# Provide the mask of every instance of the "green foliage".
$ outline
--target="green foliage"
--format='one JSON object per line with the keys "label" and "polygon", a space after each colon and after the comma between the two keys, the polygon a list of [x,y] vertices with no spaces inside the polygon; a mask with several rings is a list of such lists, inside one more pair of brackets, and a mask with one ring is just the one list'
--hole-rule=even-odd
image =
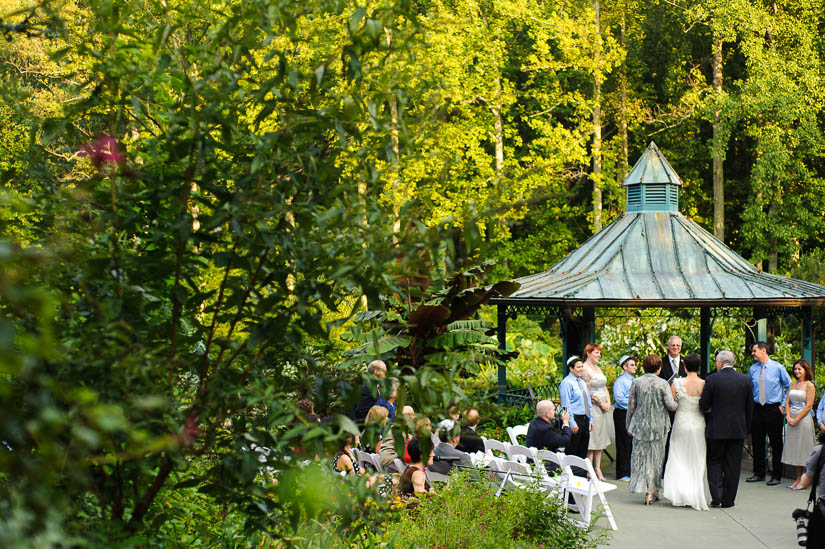
{"label": "green foliage", "polygon": [[371,311],[356,315],[351,331],[342,336],[344,340],[363,344],[347,354],[353,356],[343,365],[367,362],[375,357],[391,360],[403,369],[413,371],[427,365],[437,366],[440,370],[474,374],[478,372],[479,364],[491,363],[498,364],[501,353],[494,338],[488,334],[493,327],[492,323],[477,318],[479,309],[493,297],[505,297],[517,289],[519,284],[506,281],[498,282],[489,287],[479,285],[481,277],[494,266],[489,262],[454,275],[446,280],[417,277],[414,281],[418,288],[407,285],[406,298],[390,297],[386,301],[387,312]]}
{"label": "green foliage", "polygon": [[526,547],[584,548],[597,546],[606,537],[590,528],[581,528],[571,521],[565,507],[557,498],[549,497],[533,487],[505,491],[497,499],[495,482],[488,482],[483,471],[480,480],[473,479],[470,474],[462,472],[451,475],[450,484],[421,499],[417,505],[411,506],[403,513],[397,532],[391,527],[387,535],[395,535],[396,544],[401,547],[454,547],[507,548]]}
{"label": "green foliage", "polygon": [[481,436],[505,442],[509,442],[509,437],[506,431],[507,427],[529,423],[535,416],[535,410],[529,403],[525,404],[521,407],[513,406],[506,406],[498,405],[492,398],[485,400],[479,400],[478,405],[481,421],[477,430]]}

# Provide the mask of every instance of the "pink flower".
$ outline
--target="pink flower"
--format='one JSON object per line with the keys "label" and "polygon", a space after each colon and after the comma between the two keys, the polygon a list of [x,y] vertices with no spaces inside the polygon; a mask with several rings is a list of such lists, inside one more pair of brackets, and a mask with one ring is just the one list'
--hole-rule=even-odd
{"label": "pink flower", "polygon": [[94,143],[83,146],[79,152],[80,156],[88,156],[98,169],[104,165],[121,165],[125,159],[125,155],[120,149],[120,143],[114,138],[110,136],[102,135]]}

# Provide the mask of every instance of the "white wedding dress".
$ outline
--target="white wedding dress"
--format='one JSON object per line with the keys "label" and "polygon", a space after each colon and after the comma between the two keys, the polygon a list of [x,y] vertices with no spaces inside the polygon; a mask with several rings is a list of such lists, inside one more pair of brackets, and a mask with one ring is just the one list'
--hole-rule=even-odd
{"label": "white wedding dress", "polygon": [[698,510],[708,510],[707,497],[705,419],[698,406],[699,397],[688,396],[684,389],[683,378],[678,378],[674,381],[677,397],[678,407],[672,428],[669,451],[664,477],[663,496],[671,501],[673,506],[690,506]]}

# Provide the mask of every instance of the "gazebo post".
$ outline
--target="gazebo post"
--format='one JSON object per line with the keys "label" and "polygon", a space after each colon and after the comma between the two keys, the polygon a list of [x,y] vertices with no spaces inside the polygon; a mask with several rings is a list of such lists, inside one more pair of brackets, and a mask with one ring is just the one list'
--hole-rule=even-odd
{"label": "gazebo post", "polygon": [[[754,319],[756,320],[756,342],[762,341],[763,342],[767,342],[768,336],[768,332],[767,313],[763,307],[754,307],[753,312]],[[751,349],[747,349],[748,353]]]}
{"label": "gazebo post", "polygon": [[709,366],[711,330],[710,329],[710,307],[700,307],[700,347],[701,369],[701,374],[703,378],[707,375]]}
{"label": "gazebo post", "polygon": [[808,361],[812,368],[814,367],[813,344],[813,334],[812,309],[809,305],[802,307],[802,355],[804,359]]}
{"label": "gazebo post", "polygon": [[595,343],[596,338],[595,329],[595,307],[584,307],[582,311],[582,316],[585,323],[586,337],[586,343]]}
{"label": "gazebo post", "polygon": [[[497,331],[498,345],[499,349],[505,351],[506,349],[506,334],[507,312],[507,305],[499,304],[497,307]],[[498,367],[498,402],[502,404],[506,388],[506,365],[502,363]]]}

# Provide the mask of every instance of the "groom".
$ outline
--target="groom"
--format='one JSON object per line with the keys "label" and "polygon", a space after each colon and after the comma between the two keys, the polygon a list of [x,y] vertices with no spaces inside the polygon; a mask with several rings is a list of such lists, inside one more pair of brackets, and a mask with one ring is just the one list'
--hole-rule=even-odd
{"label": "groom", "polygon": [[700,409],[708,414],[706,419],[707,457],[707,475],[711,498],[711,507],[733,508],[738,487],[744,440],[747,435],[753,411],[752,384],[748,376],[734,370],[735,356],[732,351],[724,350],[718,353],[715,360],[717,372],[708,376],[699,402]]}

